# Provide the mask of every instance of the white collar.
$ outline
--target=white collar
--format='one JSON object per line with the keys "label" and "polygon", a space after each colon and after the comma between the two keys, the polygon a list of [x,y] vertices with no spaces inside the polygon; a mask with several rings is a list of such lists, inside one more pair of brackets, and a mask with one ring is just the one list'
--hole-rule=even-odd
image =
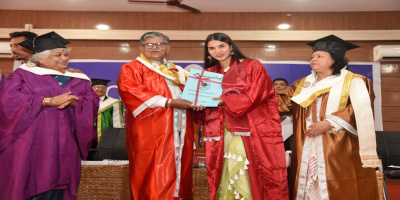
{"label": "white collar", "polygon": [[86,75],[82,73],[74,73],[67,71],[64,74],[58,71],[51,69],[44,68],[40,67],[38,67],[32,63],[31,62],[29,67],[27,64],[22,64],[19,68],[30,72],[39,75],[56,75],[67,76],[82,79],[90,81],[92,80]]}
{"label": "white collar", "polygon": [[348,71],[346,69],[342,69],[340,75],[332,75],[320,81],[319,81],[317,85],[313,85],[316,83],[317,74],[313,71],[312,72],[309,76],[307,76],[300,94],[296,95],[290,99],[300,105],[301,104],[305,101],[309,99],[312,95],[318,91],[326,89],[333,86],[334,85],[344,79]]}

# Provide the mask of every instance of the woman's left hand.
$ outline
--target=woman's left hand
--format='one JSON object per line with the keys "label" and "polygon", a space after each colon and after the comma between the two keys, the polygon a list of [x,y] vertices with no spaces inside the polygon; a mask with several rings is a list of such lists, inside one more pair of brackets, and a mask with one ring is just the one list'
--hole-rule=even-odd
{"label": "woman's left hand", "polygon": [[331,129],[330,123],[327,121],[319,121],[309,126],[308,130],[306,130],[305,135],[309,137],[315,137],[319,135],[321,135],[325,133]]}
{"label": "woman's left hand", "polygon": [[67,107],[68,106],[75,107],[75,104],[76,100],[70,100],[57,107],[59,109],[63,109]]}
{"label": "woman's left hand", "polygon": [[219,99],[218,105],[221,105],[225,103],[223,99],[221,97],[220,95],[220,97],[216,97],[212,98],[212,100],[216,100]]}

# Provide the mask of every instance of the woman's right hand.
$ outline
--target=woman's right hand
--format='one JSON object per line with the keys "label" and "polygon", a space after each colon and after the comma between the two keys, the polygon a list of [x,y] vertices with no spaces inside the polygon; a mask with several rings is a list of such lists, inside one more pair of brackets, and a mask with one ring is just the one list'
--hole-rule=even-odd
{"label": "woman's right hand", "polygon": [[79,99],[79,98],[74,95],[71,95],[71,91],[68,92],[64,94],[52,97],[51,106],[57,106],[58,109],[64,109],[66,107],[70,105],[74,105],[75,101]]}
{"label": "woman's right hand", "polygon": [[218,104],[219,106],[225,103],[221,96],[219,97],[215,97],[211,99],[214,100],[220,99],[219,100]]}
{"label": "woman's right hand", "polygon": [[194,106],[193,109],[193,111],[202,111],[207,108],[202,105],[197,105],[199,106]]}
{"label": "woman's right hand", "polygon": [[333,127],[331,127],[329,122],[325,120],[326,121],[319,121],[313,124],[311,124],[304,134],[309,137],[315,137],[319,135],[321,135],[325,133],[331,129]]}

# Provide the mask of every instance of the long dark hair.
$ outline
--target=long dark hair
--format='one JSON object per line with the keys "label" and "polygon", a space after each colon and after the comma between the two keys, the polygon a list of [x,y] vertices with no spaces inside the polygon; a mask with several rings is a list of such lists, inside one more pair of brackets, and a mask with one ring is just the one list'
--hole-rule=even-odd
{"label": "long dark hair", "polygon": [[214,33],[212,34],[211,34],[206,38],[205,43],[204,63],[205,69],[206,69],[213,66],[218,63],[218,60],[215,59],[209,54],[208,49],[208,44],[211,40],[215,40],[224,42],[228,44],[232,47],[232,52],[235,54],[231,56],[239,60],[240,59],[244,59],[246,58],[241,52],[239,49],[231,39],[229,36],[223,33]]}
{"label": "long dark hair", "polygon": [[332,74],[335,75],[340,74],[340,70],[344,68],[347,68],[348,62],[349,62],[347,58],[342,56],[336,55],[338,54],[328,52],[331,56],[335,62],[334,63],[331,67],[332,71],[333,70]]}

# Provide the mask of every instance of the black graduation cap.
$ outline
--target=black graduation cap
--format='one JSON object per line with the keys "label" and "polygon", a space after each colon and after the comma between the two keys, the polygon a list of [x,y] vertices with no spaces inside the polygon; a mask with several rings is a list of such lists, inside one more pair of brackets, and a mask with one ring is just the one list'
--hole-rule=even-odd
{"label": "black graduation cap", "polygon": [[50,50],[60,48],[66,48],[65,45],[71,43],[55,32],[53,31],[28,40],[22,42],[17,45],[19,45],[28,49],[32,51],[34,54],[42,52],[46,50]]}
{"label": "black graduation cap", "polygon": [[100,79],[91,79],[92,85],[91,83],[92,86],[97,85],[103,85],[107,86],[107,83],[111,81],[110,80]]}
{"label": "black graduation cap", "polygon": [[350,43],[334,35],[330,35],[323,38],[318,39],[314,41],[308,43],[306,44],[312,47],[313,47],[313,52],[318,51],[323,51],[336,54],[337,55],[341,57],[344,57],[347,51],[353,49],[360,47],[358,46]]}

